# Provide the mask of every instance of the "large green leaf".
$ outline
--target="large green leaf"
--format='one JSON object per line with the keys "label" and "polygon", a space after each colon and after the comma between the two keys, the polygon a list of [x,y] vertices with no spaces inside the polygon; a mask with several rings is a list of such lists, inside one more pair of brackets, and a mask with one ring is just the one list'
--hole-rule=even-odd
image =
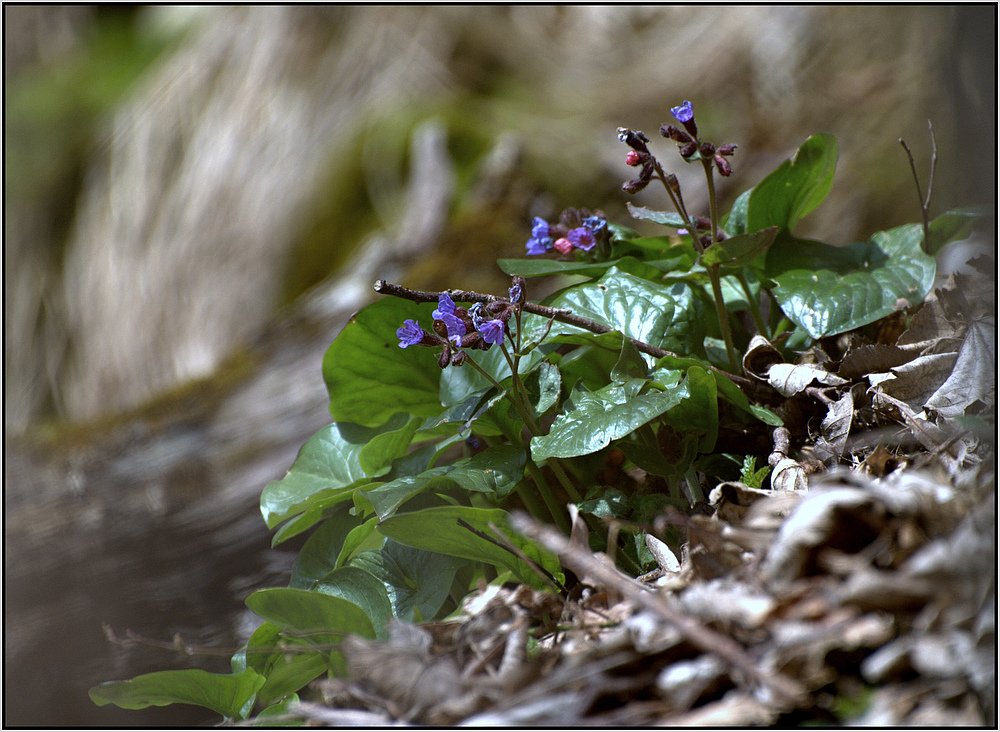
{"label": "large green leaf", "polygon": [[[511,570],[521,582],[542,589],[550,586],[525,562],[510,552],[480,535],[493,536],[490,524],[495,525],[523,553],[548,571],[561,582],[562,575],[558,559],[528,539],[509,530],[509,514],[500,509],[488,509],[459,506],[430,507],[419,511],[397,514],[383,521],[378,528],[380,532],[402,544],[426,550],[486,563]],[[463,523],[476,531],[470,531]]]}
{"label": "large green leaf", "polygon": [[935,260],[922,251],[923,230],[919,224],[909,224],[875,234],[867,241],[840,247],[795,238],[783,233],[769,251],[766,261],[767,274],[777,283],[773,293],[787,316],[805,329],[813,339],[847,331],[875,321],[902,307],[921,302],[932,285],[936,270]]}
{"label": "large green leaf", "polygon": [[265,678],[251,668],[232,674],[216,674],[197,669],[185,669],[150,673],[138,676],[131,680],[106,682],[90,689],[89,694],[92,701],[99,706],[110,703],[126,709],[142,709],[151,706],[164,706],[175,703],[190,704],[208,708],[228,718],[245,719],[251,710],[255,696],[265,682]]}
{"label": "large green leaf", "polygon": [[523,475],[526,457],[523,449],[510,445],[498,445],[490,447],[470,458],[461,458],[449,464],[429,469],[417,475],[401,477],[363,491],[364,497],[369,501],[380,518],[388,517],[404,502],[418,493],[431,488],[447,488],[456,486],[469,490],[494,496],[498,500],[508,495]]}
{"label": "large green leaf", "polygon": [[416,623],[432,619],[440,609],[447,597],[460,561],[454,557],[404,545],[387,538],[380,549],[362,552],[352,560],[350,569],[358,568],[381,583],[393,616],[405,622]]}
{"label": "large green leaf", "polygon": [[[263,517],[270,528],[320,503],[325,508],[350,497],[351,486],[368,478],[362,466],[362,455],[370,442],[381,430],[360,427],[352,424],[334,423],[321,429],[304,444],[290,469],[283,479],[266,484],[260,502]],[[406,415],[399,413],[385,426],[393,431],[401,428],[400,422],[408,424]],[[375,464],[388,454],[381,450],[375,459],[370,459],[371,464]],[[314,523],[322,518],[321,513],[316,513]],[[398,444],[390,446],[398,452]],[[298,531],[305,530],[309,526],[301,526]]]}
{"label": "large green leaf", "polygon": [[434,349],[418,346],[401,349],[395,332],[408,319],[414,319],[426,329],[430,328],[433,306],[390,297],[375,302],[355,314],[326,352],[323,361],[323,374],[330,396],[330,411],[335,421],[374,426],[383,424],[393,415],[401,411],[425,417],[437,414],[441,407],[438,397],[438,384],[441,372]]}
{"label": "large green leaf", "polygon": [[315,644],[324,645],[339,643],[345,635],[352,633],[367,638],[376,637],[374,625],[366,612],[356,604],[343,598],[306,590],[289,588],[271,588],[254,592],[246,598],[245,603],[249,609],[264,619],[274,624],[286,632]]}
{"label": "large green leaf", "polygon": [[[703,350],[704,328],[703,307],[687,282],[678,282],[665,286],[611,268],[599,281],[569,287],[546,303],[554,308],[566,308],[574,313],[610,327],[638,340],[667,350],[699,353]],[[549,334],[588,332],[583,328],[555,321]]]}
{"label": "large green leaf", "polygon": [[552,457],[566,458],[589,454],[604,448],[614,440],[624,437],[640,426],[659,416],[678,404],[690,394],[687,382],[683,381],[663,391],[656,389],[643,390],[650,382],[638,378],[621,384],[612,384],[593,393],[581,384],[576,385],[563,413],[556,419],[547,435],[531,438],[531,455],[536,462]]}
{"label": "large green leaf", "polygon": [[748,200],[746,231],[755,232],[775,226],[791,231],[799,221],[822,202],[831,188],[838,156],[836,139],[827,132],[809,137],[799,148],[795,155],[762,180],[753,190]]}

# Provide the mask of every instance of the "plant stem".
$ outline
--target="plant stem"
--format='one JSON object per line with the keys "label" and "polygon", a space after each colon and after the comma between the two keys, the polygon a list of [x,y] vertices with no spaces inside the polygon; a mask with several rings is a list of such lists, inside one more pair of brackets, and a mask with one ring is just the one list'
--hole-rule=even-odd
{"label": "plant stem", "polygon": [[751,315],[758,330],[759,334],[766,338],[768,337],[768,330],[760,309],[758,298],[754,297],[747,281],[744,270],[741,269],[736,271],[736,276],[747,297],[750,308]]}
{"label": "plant stem", "polygon": [[564,532],[568,535],[570,531],[570,526],[564,507],[560,506],[551,491],[540,469],[529,456],[526,463],[527,468],[541,495],[555,524]]}
{"label": "plant stem", "polygon": [[[732,373],[736,371],[739,363],[732,338],[732,332],[721,289],[721,281],[718,264],[709,266],[707,270],[711,281],[722,334],[725,344]],[[714,184],[714,177],[711,160],[707,160],[703,158],[701,162],[705,171],[709,195],[711,231],[711,242],[715,244],[717,240],[718,224],[718,209]]]}

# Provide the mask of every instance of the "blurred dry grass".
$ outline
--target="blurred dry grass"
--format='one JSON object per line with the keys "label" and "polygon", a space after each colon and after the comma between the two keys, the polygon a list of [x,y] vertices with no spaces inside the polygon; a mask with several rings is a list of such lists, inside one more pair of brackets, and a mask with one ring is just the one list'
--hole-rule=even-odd
{"label": "blurred dry grass", "polygon": [[[496,250],[519,250],[528,215],[568,204],[598,207],[627,222],[617,184],[627,175],[613,131],[621,124],[654,133],[681,98],[695,101],[703,133],[741,145],[721,195],[729,201],[786,157],[811,133],[831,130],[840,142],[841,161],[831,201],[808,220],[803,232],[840,244],[919,216],[899,136],[911,142],[922,174],[928,169],[927,118],[934,120],[940,156],[935,210],[992,198],[993,173],[979,171],[992,139],[995,69],[985,66],[991,8],[821,6],[601,7],[596,6],[406,7],[145,9],[133,18],[138,31],[178,37],[119,102],[96,117],[86,155],[48,182],[63,194],[42,190],[7,200],[5,299],[5,429],[16,432],[42,417],[83,420],[136,405],[188,379],[207,375],[273,317],[298,258],[314,269],[313,282],[337,267],[371,230],[397,224],[409,131],[423,119],[443,115],[464,180],[493,142],[512,134],[522,155],[510,174],[525,183],[503,226],[479,222],[484,241],[459,256],[490,272]],[[34,67],[72,62],[71,50],[90,44],[94,13],[8,6],[9,39],[7,76],[15,83]],[[343,233],[318,254],[301,244],[305,232],[332,208],[341,214],[327,229]],[[687,197],[699,207],[697,178],[691,176]],[[460,215],[463,192],[459,189],[451,213]]]}

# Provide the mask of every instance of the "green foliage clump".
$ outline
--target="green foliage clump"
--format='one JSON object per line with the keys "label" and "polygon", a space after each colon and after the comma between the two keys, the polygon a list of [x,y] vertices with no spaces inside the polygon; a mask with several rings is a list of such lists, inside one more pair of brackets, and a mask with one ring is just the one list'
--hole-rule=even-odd
{"label": "green foliage clump", "polygon": [[[740,373],[737,353],[746,350],[751,334],[734,326],[738,312],[766,339],[787,349],[873,323],[907,303],[920,304],[935,278],[933,251],[967,232],[972,215],[964,210],[874,234],[868,241],[840,248],[794,237],[795,225],[822,202],[830,188],[837,160],[837,142],[827,133],[811,137],[785,162],[720,216],[714,201],[713,175],[728,175],[735,145],[714,146],[699,139],[690,103],[672,110],[683,129],[665,125],[663,134],[677,142],[685,162],[703,164],[712,203],[707,218],[688,214],[675,176],[665,172],[642,134],[622,128],[619,138],[631,148],[626,161],[640,173],[623,188],[632,193],[657,180],[663,184],[676,212],[631,207],[632,214],[673,231],[647,238],[589,211],[567,210],[557,225],[535,219],[528,254],[559,253],[559,258],[502,259],[498,266],[513,279],[504,296],[462,291],[422,292],[379,281],[375,291],[389,296],[357,312],[330,347],[322,364],[333,421],[307,441],[285,477],[263,488],[261,514],[279,543],[309,531],[286,588],[263,589],[247,597],[246,605],[264,620],[225,676],[187,670],[152,674],[92,688],[93,701],[132,708],[173,702],[199,704],[233,719],[279,713],[314,677],[347,673],[340,643],[346,634],[382,639],[389,619],[420,623],[449,615],[478,583],[511,581],[564,592],[566,579],[557,557],[510,528],[510,510],[525,510],[568,531],[566,503],[574,503],[599,544],[617,535],[616,556],[623,568],[637,574],[654,566],[644,534],[667,505],[683,511],[704,500],[700,476],[719,477],[719,465],[734,467],[745,484],[760,488],[769,468],[756,469],[757,454],[731,455],[720,447],[722,432],[767,433],[783,422],[760,398],[761,390]],[[575,274],[574,282],[535,304],[528,299],[530,277]]]}

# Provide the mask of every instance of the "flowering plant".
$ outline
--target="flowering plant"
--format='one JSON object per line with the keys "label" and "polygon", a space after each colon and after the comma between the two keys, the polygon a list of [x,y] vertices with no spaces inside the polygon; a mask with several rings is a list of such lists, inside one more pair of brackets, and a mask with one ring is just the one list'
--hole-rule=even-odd
{"label": "flowering plant", "polygon": [[[448,616],[477,583],[512,581],[564,593],[571,583],[557,557],[511,528],[509,509],[524,509],[569,533],[569,503],[590,530],[591,541],[614,555],[621,569],[637,575],[657,566],[647,539],[652,522],[668,505],[681,512],[705,505],[707,491],[720,481],[741,479],[765,487],[769,476],[753,469],[754,459],[787,456],[790,441],[800,441],[823,396],[793,403],[784,385],[761,377],[760,358],[771,365],[832,335],[855,331],[922,300],[934,282],[936,250],[968,232],[974,215],[956,210],[925,221],[876,233],[866,242],[838,248],[794,236],[795,225],[822,202],[832,183],[838,150],[832,135],[816,135],[722,215],[716,201],[714,174],[729,176],[737,145],[715,145],[701,138],[690,101],[671,109],[677,123],[660,128],[686,163],[703,165],[710,209],[697,216],[688,211],[677,177],[660,163],[644,133],[621,127],[617,138],[628,147],[624,162],[639,172],[621,187],[629,195],[660,182],[674,211],[628,206],[634,217],[666,227],[666,235],[648,236],[609,222],[603,212],[569,208],[554,223],[534,218],[523,259],[501,259],[498,266],[513,279],[505,296],[467,291],[422,292],[380,280],[374,288],[385,297],[357,312],[330,347],[322,363],[333,422],[307,441],[285,477],[264,487],[260,508],[277,544],[309,531],[287,586],[253,592],[245,604],[264,621],[234,658],[232,675],[177,670],[95,687],[92,698],[134,708],[173,701],[203,704],[230,718],[245,719],[255,707],[278,713],[315,676],[347,673],[340,642],[347,633],[383,639],[389,618],[417,622]],[[529,278],[561,274],[584,278],[537,302],[529,300]],[[679,553],[679,534],[666,532],[667,546]]]}

